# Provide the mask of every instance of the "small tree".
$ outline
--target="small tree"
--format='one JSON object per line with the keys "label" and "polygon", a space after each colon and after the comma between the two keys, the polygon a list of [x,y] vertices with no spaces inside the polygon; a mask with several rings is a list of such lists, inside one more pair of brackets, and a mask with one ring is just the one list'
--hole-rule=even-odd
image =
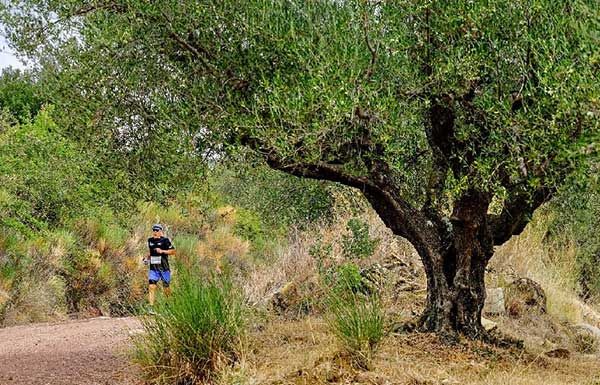
{"label": "small tree", "polygon": [[[68,99],[77,116],[127,136],[129,147],[144,142],[141,138],[160,129],[189,130],[202,153],[227,150],[224,144],[246,146],[262,156],[270,167],[296,176],[333,181],[361,190],[379,216],[394,233],[409,240],[422,258],[428,281],[427,305],[420,322],[422,329],[453,334],[458,331],[475,339],[485,335],[479,319],[485,298],[484,273],[495,247],[522,231],[536,209],[550,199],[560,185],[579,172],[586,156],[595,155],[599,116],[598,47],[599,10],[595,0],[533,0],[512,2],[411,0],[315,1],[271,0],[223,1],[47,1],[21,0],[3,11],[11,39],[23,51],[36,52],[62,74],[62,84],[74,85]],[[131,123],[115,127],[115,116]]]}

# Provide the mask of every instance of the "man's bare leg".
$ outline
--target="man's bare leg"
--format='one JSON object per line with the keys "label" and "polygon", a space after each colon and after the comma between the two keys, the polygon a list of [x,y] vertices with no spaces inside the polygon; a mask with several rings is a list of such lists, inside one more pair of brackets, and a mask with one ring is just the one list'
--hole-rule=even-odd
{"label": "man's bare leg", "polygon": [[149,303],[152,307],[154,304],[156,295],[156,291],[157,285],[155,284],[149,284],[149,296],[148,294]]}

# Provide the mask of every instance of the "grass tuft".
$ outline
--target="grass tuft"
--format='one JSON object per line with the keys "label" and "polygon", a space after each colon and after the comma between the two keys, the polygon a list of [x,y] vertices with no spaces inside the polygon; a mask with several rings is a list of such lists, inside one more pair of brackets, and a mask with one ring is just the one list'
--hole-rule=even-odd
{"label": "grass tuft", "polygon": [[330,328],[350,357],[353,365],[361,369],[369,369],[372,358],[377,346],[385,335],[385,320],[383,308],[378,297],[374,295],[368,296],[350,291],[342,295],[333,291],[328,300],[329,313],[327,320]]}
{"label": "grass tuft", "polygon": [[142,366],[149,384],[171,384],[175,383],[196,384],[213,380],[223,368],[235,362],[240,358],[242,337],[244,333],[244,320],[243,303],[241,297],[234,288],[230,279],[225,277],[215,277],[207,279],[189,271],[179,271],[178,276],[178,283],[170,297],[159,300],[154,310],[155,315],[145,317],[142,322],[145,333],[141,334],[135,342],[134,361]]}

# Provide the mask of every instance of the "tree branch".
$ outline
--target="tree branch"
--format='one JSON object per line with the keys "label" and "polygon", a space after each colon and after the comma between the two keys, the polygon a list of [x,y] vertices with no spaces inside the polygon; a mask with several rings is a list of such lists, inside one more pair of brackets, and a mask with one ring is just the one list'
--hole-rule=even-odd
{"label": "tree branch", "polygon": [[279,156],[275,150],[263,144],[259,139],[242,136],[241,144],[260,153],[272,169],[278,170],[295,176],[320,180],[325,180],[338,183],[359,189],[364,195],[383,221],[395,234],[403,237],[410,241],[416,248],[431,247],[431,238],[435,237],[431,223],[425,214],[414,208],[407,202],[399,197],[396,192],[366,177],[356,176],[343,171],[341,167],[325,163],[286,162]]}
{"label": "tree branch", "polygon": [[365,37],[365,42],[369,51],[371,56],[369,66],[365,76],[366,80],[369,81],[374,73],[374,68],[376,63],[377,57],[377,47],[373,47],[369,38],[369,24],[368,13],[365,11],[363,19],[363,29]]}
{"label": "tree branch", "polygon": [[201,47],[197,48],[177,33],[175,31],[172,26],[172,22],[170,17],[164,12],[162,12],[163,17],[167,21],[167,25],[169,32],[169,37],[172,39],[181,47],[192,54],[195,59],[199,60],[201,64],[211,75],[215,74],[210,64],[205,57],[212,57],[212,54],[205,49]]}
{"label": "tree branch", "polygon": [[532,218],[534,211],[544,203],[550,200],[556,190],[556,188],[540,187],[530,195],[524,192],[514,194],[508,198],[500,215],[488,215],[488,222],[495,245],[501,245],[510,239],[513,235],[517,235],[521,233]]}
{"label": "tree branch", "polygon": [[299,163],[285,163],[272,154],[267,154],[266,159],[268,165],[272,168],[295,176],[322,180],[326,180],[342,184],[359,189],[363,192],[369,190],[378,189],[368,178],[354,176],[344,172],[338,167],[333,165],[318,163],[319,164]]}
{"label": "tree branch", "polygon": [[373,208],[384,222],[394,233],[407,239],[417,248],[432,244],[424,238],[430,238],[430,232],[426,230],[428,221],[427,217],[413,207],[407,202],[401,199],[391,191],[383,189],[368,178],[354,176],[343,172],[339,168],[325,164],[308,164],[304,163],[284,164],[271,154],[267,158],[267,163],[271,168],[282,171],[295,176],[335,182],[361,190]]}

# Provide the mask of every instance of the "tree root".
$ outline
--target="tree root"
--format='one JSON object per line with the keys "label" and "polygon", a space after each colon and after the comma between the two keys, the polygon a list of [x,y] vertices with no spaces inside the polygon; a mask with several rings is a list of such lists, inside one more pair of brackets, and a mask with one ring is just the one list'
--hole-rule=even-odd
{"label": "tree root", "polygon": [[404,322],[395,323],[390,327],[390,332],[399,334],[420,333],[436,333],[442,342],[448,345],[455,345],[459,343],[462,337],[472,341],[481,341],[492,346],[504,349],[515,349],[522,350],[524,346],[523,340],[517,339],[497,331],[487,331],[481,326],[469,331],[458,331],[447,328],[433,329],[428,326],[424,316]]}
{"label": "tree root", "polygon": [[524,349],[524,341],[504,334],[500,332],[496,331],[488,332],[486,330],[486,334],[482,341],[488,344],[499,348],[508,349],[516,349],[520,350]]}

